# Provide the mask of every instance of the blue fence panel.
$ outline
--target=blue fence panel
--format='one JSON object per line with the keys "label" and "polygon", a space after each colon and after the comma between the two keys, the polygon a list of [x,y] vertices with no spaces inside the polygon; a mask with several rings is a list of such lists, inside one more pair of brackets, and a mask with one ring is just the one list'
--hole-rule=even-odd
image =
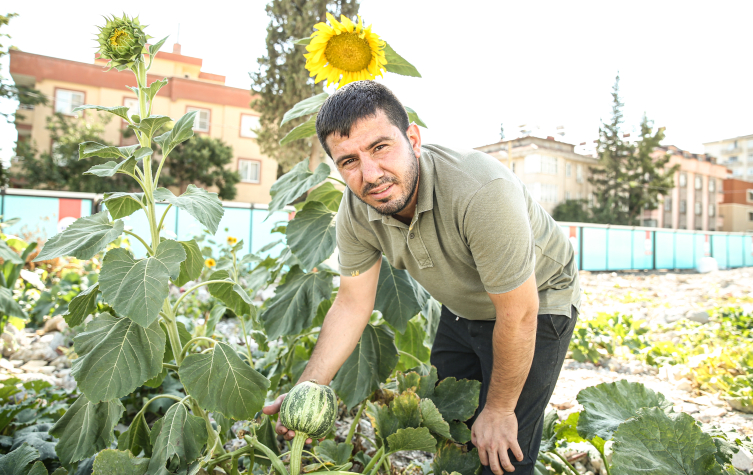
{"label": "blue fence panel", "polygon": [[[272,234],[270,231],[282,222],[287,222],[289,215],[287,212],[275,212],[267,220],[268,210],[264,209],[257,209],[253,211],[253,218],[252,225],[254,236],[251,252],[258,253],[260,249],[267,245],[284,237],[284,235],[277,233]],[[280,244],[264,253],[264,255],[271,255],[275,256],[281,252],[284,245]]]}
{"label": "blue fence panel", "polygon": [[683,252],[676,252],[675,257],[675,268],[680,269],[690,269],[694,268],[694,253],[692,252],[694,240],[694,234],[678,232],[675,236],[675,251],[683,250]]}
{"label": "blue fence panel", "polygon": [[20,218],[19,222],[7,228],[5,233],[35,238],[49,239],[58,233],[58,225],[59,202],[58,198],[44,197],[23,196],[5,195],[4,200],[4,219]]}
{"label": "blue fence panel", "polygon": [[565,236],[569,239],[574,252],[574,258],[576,265],[579,270],[581,269],[580,248],[581,228],[577,226],[564,225],[560,225],[560,228]]}
{"label": "blue fence panel", "polygon": [[587,228],[583,227],[583,237],[582,235],[584,254],[582,257],[583,261],[583,270],[591,270],[598,271],[607,269],[607,229],[603,228]]}
{"label": "blue fence panel", "polygon": [[608,229],[607,236],[608,241],[607,264],[606,269],[613,270],[628,270],[632,268],[632,254],[633,234],[631,230],[623,229]]}
{"label": "blue fence panel", "polygon": [[728,235],[711,235],[711,252],[712,256],[716,259],[718,266],[723,269],[728,268],[727,239]]}
{"label": "blue fence panel", "polygon": [[753,266],[753,236],[743,236],[744,254],[745,257],[744,266]]}
{"label": "blue fence panel", "polygon": [[741,267],[744,265],[743,246],[743,236],[737,235],[728,235],[728,267]]}
{"label": "blue fence panel", "polygon": [[673,232],[655,231],[656,235],[655,239],[656,265],[657,269],[672,269],[675,265],[674,253],[675,247],[674,241],[675,233]]}
{"label": "blue fence panel", "polygon": [[632,264],[631,268],[639,270],[648,270],[653,268],[653,255],[654,251],[653,244],[653,232],[642,230],[631,230],[632,238],[632,246],[631,248],[632,254],[631,258]]}

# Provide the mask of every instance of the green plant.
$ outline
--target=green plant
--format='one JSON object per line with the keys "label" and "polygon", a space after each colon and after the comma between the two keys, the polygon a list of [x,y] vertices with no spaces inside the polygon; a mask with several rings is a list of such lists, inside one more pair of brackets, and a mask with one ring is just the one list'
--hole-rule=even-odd
{"label": "green plant", "polygon": [[314,380],[297,384],[288,394],[284,400],[279,412],[280,420],[285,427],[295,431],[295,436],[291,444],[290,457],[290,472],[296,475],[301,472],[301,454],[305,442],[308,438],[317,439],[324,437],[331,429],[335,421],[337,407],[335,393],[327,386],[318,385]]}
{"label": "green plant", "polygon": [[[17,326],[24,325],[29,317],[13,296],[13,292],[20,279],[21,273],[29,257],[37,247],[36,243],[29,244],[16,237],[3,234],[0,234],[0,257],[3,261],[0,271],[0,333],[4,329],[7,323],[12,322]],[[23,299],[26,289],[26,285],[21,285],[21,294],[17,299]],[[0,224],[0,229],[8,226],[15,221],[11,220],[5,223]]]}
{"label": "green plant", "polygon": [[610,314],[599,312],[594,317],[578,319],[570,344],[570,349],[573,359],[580,362],[589,361],[596,364],[603,358],[613,356],[617,354],[638,354],[650,345],[647,335],[649,329],[643,320],[634,320],[632,316],[618,313]]}

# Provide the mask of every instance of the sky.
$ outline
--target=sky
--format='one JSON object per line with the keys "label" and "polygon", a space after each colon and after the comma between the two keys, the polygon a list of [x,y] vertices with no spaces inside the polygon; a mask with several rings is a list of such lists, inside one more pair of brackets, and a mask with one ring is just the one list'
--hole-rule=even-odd
{"label": "sky", "polygon": [[[410,78],[387,73],[382,81],[429,126],[422,131],[423,141],[467,149],[497,142],[502,123],[507,138],[517,137],[520,125],[539,127],[544,136],[562,125],[566,133],[562,140],[571,143],[591,142],[597,138],[600,120],[610,120],[611,92],[618,71],[625,116],[624,133],[635,132],[644,113],[658,126],[666,127],[665,143],[693,152],[703,152],[703,143],[753,133],[752,63],[750,26],[753,18],[753,1],[624,1],[378,0],[361,0],[360,13],[366,23],[421,72],[423,78]],[[179,36],[183,54],[203,59],[203,71],[227,76],[227,86],[250,89],[249,72],[257,70],[257,58],[264,54],[267,19],[264,0],[196,2],[76,1],[74,5],[60,1],[39,0],[32,2],[15,2],[10,10],[19,14],[3,31],[13,36],[0,42],[32,53],[91,63],[96,49],[95,36],[103,15],[126,13],[138,16],[153,38],[171,35],[163,49],[169,51]],[[0,122],[0,158],[10,158],[16,136],[14,126]],[[0,75],[9,77],[7,56],[0,61]],[[0,103],[0,110],[14,110],[14,104]]]}

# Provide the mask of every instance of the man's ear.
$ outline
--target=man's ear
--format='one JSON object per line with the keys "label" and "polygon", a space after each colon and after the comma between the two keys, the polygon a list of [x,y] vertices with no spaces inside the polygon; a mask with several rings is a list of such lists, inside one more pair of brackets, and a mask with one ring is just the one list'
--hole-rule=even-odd
{"label": "man's ear", "polygon": [[421,154],[421,139],[419,127],[414,123],[407,128],[406,133],[407,137],[416,157],[419,158]]}

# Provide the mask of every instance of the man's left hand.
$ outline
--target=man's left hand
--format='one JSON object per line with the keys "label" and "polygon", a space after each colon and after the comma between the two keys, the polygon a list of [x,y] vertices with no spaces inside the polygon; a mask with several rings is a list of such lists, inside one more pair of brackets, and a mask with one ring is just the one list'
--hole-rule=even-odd
{"label": "man's left hand", "polygon": [[511,450],[517,460],[522,461],[524,457],[517,440],[518,425],[515,413],[511,411],[496,411],[486,407],[478,416],[472,427],[472,442],[478,449],[481,462],[484,466],[489,466],[495,475],[500,475],[504,473],[501,468],[508,472],[514,472],[514,467],[510,461],[507,451]]}

